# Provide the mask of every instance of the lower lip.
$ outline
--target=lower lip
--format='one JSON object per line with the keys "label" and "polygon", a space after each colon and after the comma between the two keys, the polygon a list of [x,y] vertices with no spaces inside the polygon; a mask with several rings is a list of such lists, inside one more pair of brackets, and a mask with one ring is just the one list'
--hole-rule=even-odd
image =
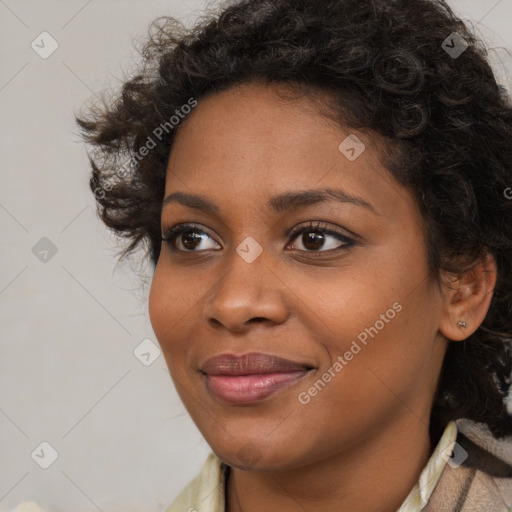
{"label": "lower lip", "polygon": [[292,385],[303,378],[310,370],[304,370],[302,371],[280,373],[247,375],[239,376],[213,375],[206,375],[206,383],[209,390],[215,397],[225,402],[235,404],[243,404],[250,403],[265,399],[271,395]]}

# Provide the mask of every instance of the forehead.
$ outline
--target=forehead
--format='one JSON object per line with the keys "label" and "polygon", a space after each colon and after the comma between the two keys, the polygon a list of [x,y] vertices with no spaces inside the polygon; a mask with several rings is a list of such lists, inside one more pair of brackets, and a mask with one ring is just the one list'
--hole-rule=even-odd
{"label": "forehead", "polygon": [[[169,158],[166,185],[166,196],[177,190],[222,199],[229,195],[241,200],[264,199],[270,207],[269,196],[294,189],[342,188],[348,194],[365,198],[379,210],[378,203],[384,204],[397,194],[410,202],[411,198],[379,160],[381,141],[374,136],[344,127],[325,115],[317,98],[309,95],[301,95],[281,85],[243,84],[203,98],[179,129]],[[351,145],[355,149],[347,155],[346,151]]]}

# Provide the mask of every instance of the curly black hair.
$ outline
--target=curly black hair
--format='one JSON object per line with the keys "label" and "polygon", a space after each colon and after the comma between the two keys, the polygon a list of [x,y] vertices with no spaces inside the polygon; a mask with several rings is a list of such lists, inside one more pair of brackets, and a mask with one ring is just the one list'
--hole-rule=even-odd
{"label": "curly black hair", "polygon": [[166,167],[176,132],[200,99],[239,84],[254,82],[287,84],[311,95],[324,96],[328,112],[344,126],[371,132],[384,145],[383,162],[398,182],[413,192],[425,220],[429,270],[439,282],[442,271],[456,275],[479,263],[487,251],[497,260],[498,276],[490,308],[481,326],[463,342],[448,345],[430,419],[441,425],[450,420],[464,418],[485,424],[496,438],[512,435],[512,417],[507,413],[506,402],[512,370],[512,201],[506,191],[512,186],[512,105],[506,90],[498,84],[488,60],[488,50],[443,0],[242,0],[223,5],[221,10],[204,16],[189,30],[170,16],[155,19],[140,50],[143,63],[115,97],[92,105],[86,115],[75,116],[83,139],[92,146],[90,187],[96,197],[98,214],[107,227],[130,241],[121,254],[122,259],[143,245],[155,267],[161,248],[160,218],[165,186]]}

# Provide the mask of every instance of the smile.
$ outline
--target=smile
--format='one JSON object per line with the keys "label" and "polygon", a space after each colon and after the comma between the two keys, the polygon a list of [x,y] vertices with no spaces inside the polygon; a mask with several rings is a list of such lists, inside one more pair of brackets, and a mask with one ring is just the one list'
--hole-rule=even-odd
{"label": "smile", "polygon": [[294,384],[305,377],[313,368],[306,364],[293,361],[267,354],[251,353],[239,356],[232,354],[222,354],[208,360],[201,368],[208,391],[217,399],[223,402],[233,404],[248,404],[262,400]]}

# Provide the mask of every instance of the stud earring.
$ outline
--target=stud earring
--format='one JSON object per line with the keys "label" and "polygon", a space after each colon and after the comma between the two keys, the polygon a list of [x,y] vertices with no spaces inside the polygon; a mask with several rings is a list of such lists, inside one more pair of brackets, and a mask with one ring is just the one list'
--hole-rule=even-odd
{"label": "stud earring", "polygon": [[460,327],[465,328],[467,324],[466,323],[465,321],[459,321],[458,323],[458,327]]}

